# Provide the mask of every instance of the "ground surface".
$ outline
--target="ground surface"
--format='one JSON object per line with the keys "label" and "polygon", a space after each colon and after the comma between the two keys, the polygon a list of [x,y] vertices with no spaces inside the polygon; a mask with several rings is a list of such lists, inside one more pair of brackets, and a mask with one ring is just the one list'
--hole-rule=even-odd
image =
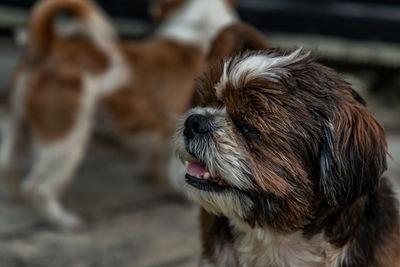
{"label": "ground surface", "polygon": [[[175,196],[149,183],[146,174],[145,166],[133,155],[113,145],[101,140],[94,140],[85,161],[80,168],[73,183],[65,194],[64,201],[69,208],[78,212],[87,222],[87,228],[74,232],[59,232],[43,223],[37,215],[24,206],[15,204],[0,196],[0,267],[89,267],[162,266],[197,266],[200,249],[196,207],[185,202]],[[383,123],[387,131],[391,157],[388,175],[398,181],[400,176],[400,111],[394,106],[387,106],[374,96],[369,96],[363,88],[362,80],[353,79],[357,88],[366,96],[370,103],[370,107]],[[6,85],[15,66],[18,50],[8,42],[1,41],[0,46],[0,95]]]}

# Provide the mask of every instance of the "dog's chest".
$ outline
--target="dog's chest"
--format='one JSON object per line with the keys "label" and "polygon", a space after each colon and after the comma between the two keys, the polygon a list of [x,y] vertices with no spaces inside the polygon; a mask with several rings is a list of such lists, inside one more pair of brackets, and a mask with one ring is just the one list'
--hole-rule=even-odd
{"label": "dog's chest", "polygon": [[305,239],[300,232],[285,235],[276,233],[267,230],[252,230],[248,232],[236,232],[235,244],[238,254],[240,266],[269,266],[278,267],[294,266],[298,267],[333,266],[326,262],[325,252],[326,244],[321,233],[310,239]]}

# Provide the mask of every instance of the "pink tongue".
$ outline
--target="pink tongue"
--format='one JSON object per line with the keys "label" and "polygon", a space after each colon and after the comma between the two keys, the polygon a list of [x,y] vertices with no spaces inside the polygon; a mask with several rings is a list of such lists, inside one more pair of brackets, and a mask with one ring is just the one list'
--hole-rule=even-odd
{"label": "pink tongue", "polygon": [[187,169],[188,174],[189,174],[196,177],[202,177],[206,172],[210,172],[209,171],[206,166],[200,163],[194,162],[192,162],[188,164]]}

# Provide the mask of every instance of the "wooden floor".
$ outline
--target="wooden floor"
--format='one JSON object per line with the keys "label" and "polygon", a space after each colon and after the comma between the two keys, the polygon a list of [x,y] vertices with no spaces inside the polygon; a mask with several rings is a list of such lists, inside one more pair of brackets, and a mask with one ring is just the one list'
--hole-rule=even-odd
{"label": "wooden floor", "polygon": [[[103,140],[96,140],[92,142],[86,158],[74,180],[65,195],[64,201],[69,208],[79,213],[87,221],[86,229],[74,232],[59,232],[42,222],[40,218],[27,207],[13,203],[0,194],[0,267],[88,267],[171,266],[197,266],[200,252],[199,235],[197,223],[197,207],[185,201],[174,194],[152,184],[146,174],[146,164],[139,157]],[[388,107],[380,103],[377,99],[362,92],[372,104],[370,106],[384,124],[387,130],[391,156],[394,160],[389,160],[390,169],[388,175],[398,182],[400,175],[400,113],[398,107]],[[17,50],[8,43],[0,43],[0,91],[6,85],[18,54]]]}

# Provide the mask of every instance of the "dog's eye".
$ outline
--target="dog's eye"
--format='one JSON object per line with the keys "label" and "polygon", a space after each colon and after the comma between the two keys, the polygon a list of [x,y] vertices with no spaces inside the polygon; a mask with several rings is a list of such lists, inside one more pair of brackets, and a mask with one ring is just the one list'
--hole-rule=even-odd
{"label": "dog's eye", "polygon": [[237,129],[237,130],[243,134],[245,138],[251,139],[255,139],[258,138],[260,133],[259,132],[256,128],[250,125],[240,122],[237,120],[233,120],[232,119],[233,123]]}

